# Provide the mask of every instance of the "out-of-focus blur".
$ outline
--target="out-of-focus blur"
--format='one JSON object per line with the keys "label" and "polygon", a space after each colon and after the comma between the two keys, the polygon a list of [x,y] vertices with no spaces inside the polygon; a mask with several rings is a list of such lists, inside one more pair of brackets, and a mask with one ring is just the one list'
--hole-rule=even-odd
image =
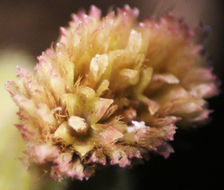
{"label": "out-of-focus blur", "polygon": [[[197,27],[200,21],[205,26],[209,26],[210,32],[205,45],[207,51],[206,53],[212,57],[215,72],[223,79],[223,71],[224,67],[222,63],[224,51],[223,38],[224,31],[223,28],[223,16],[222,1],[216,0],[126,0],[68,0],[64,1],[60,0],[20,0],[14,1],[4,0],[0,0],[0,99],[0,179],[0,190],[9,190],[13,189],[22,190],[30,189],[32,181],[30,174],[24,169],[22,164],[19,164],[17,157],[21,156],[21,153],[24,147],[22,140],[13,125],[16,121],[16,107],[4,89],[4,81],[10,80],[15,78],[15,65],[25,65],[32,68],[36,62],[35,57],[41,54],[41,52],[50,46],[52,42],[57,40],[60,26],[66,26],[71,17],[72,13],[82,9],[88,10],[90,5],[94,4],[103,10],[104,15],[110,9],[128,4],[132,7],[137,7],[140,11],[140,18],[143,19],[153,16],[158,17],[169,12],[173,13],[175,16],[183,18],[190,27]],[[143,174],[140,175],[141,179],[137,179],[135,175],[130,173],[126,174],[116,170],[116,177],[111,174],[103,178],[98,175],[104,175],[104,173],[100,173],[88,183],[79,183],[71,185],[75,190],[76,187],[85,189],[98,187],[96,189],[133,189],[143,181],[146,183]],[[207,142],[206,134],[202,141],[206,144],[212,139]],[[101,185],[97,185],[95,181],[101,182]],[[151,171],[147,172],[153,172],[153,167],[150,166]],[[131,171],[139,173],[138,169]],[[158,167],[163,172],[168,172]],[[14,49],[12,52],[6,49]],[[168,180],[164,182],[170,184]],[[184,144],[185,149],[188,145]],[[107,177],[111,177],[108,181]]]}
{"label": "out-of-focus blur", "polygon": [[222,1],[218,0],[180,0],[111,0],[75,0],[68,0],[64,1],[58,0],[31,0],[33,1],[19,0],[16,1],[0,0],[0,49],[4,49],[10,47],[14,47],[25,50],[33,56],[37,56],[44,50],[54,41],[56,41],[59,31],[59,26],[66,26],[71,17],[72,13],[82,9],[89,10],[90,5],[94,4],[103,10],[104,14],[110,9],[120,6],[121,7],[125,4],[130,4],[130,6],[139,8],[140,12],[140,18],[143,19],[153,16],[159,16],[170,12],[179,17],[184,19],[186,23],[193,27],[197,27],[200,21],[205,26],[209,26],[210,32],[206,41],[206,48],[209,54],[214,60],[214,64],[218,71],[218,75],[221,75],[220,71],[221,67],[218,62],[220,62],[220,56],[223,52],[224,46],[222,42],[224,40],[223,35],[223,24]]}
{"label": "out-of-focus blur", "polygon": [[34,61],[22,51],[16,51],[5,50],[0,52],[0,98],[0,134],[1,134],[0,143],[0,189],[8,190],[17,188],[19,190],[26,190],[30,189],[31,177],[26,169],[23,164],[18,159],[22,156],[22,152],[25,146],[25,145],[20,135],[17,130],[13,125],[17,121],[16,116],[16,105],[12,102],[10,97],[4,88],[4,81],[9,79],[14,80],[16,75],[15,74],[15,68],[16,64],[20,64],[26,67],[29,66],[29,62]]}
{"label": "out-of-focus blur", "polygon": [[27,168],[27,164],[24,158],[23,152],[25,149],[25,143],[20,134],[14,125],[16,123],[18,123],[16,112],[17,112],[17,108],[8,93],[4,88],[5,81],[12,80],[16,80],[16,66],[19,65],[29,70],[33,69],[32,68],[32,63],[34,62],[34,58],[25,52],[21,50],[17,49],[6,49],[0,51],[0,114],[0,135],[1,133],[0,142],[0,190],[11,190],[15,189],[20,190],[40,190],[38,189],[47,190],[57,190],[61,190],[65,184],[58,185],[55,181],[50,181],[43,175],[44,173],[33,167]]}
{"label": "out-of-focus blur", "polygon": [[161,15],[168,12],[172,12],[179,17],[183,17],[185,21],[193,26],[196,26],[200,20],[206,25],[210,26],[212,30],[209,40],[209,49],[216,55],[220,51],[222,43],[219,39],[222,33],[222,26],[223,22],[221,1],[217,0],[180,0],[121,0],[75,0],[68,0],[64,1],[58,0],[31,0],[33,1],[19,0],[15,1],[1,0],[0,5],[0,27],[1,31],[0,40],[0,48],[4,48],[8,46],[14,46],[28,50],[32,54],[36,56],[43,50],[48,47],[51,42],[56,40],[59,30],[59,26],[67,25],[67,23],[70,18],[71,13],[76,12],[81,9],[85,9],[88,10],[90,5],[94,4],[100,7],[105,14],[108,9],[119,6],[122,6],[127,3],[140,9],[141,18],[145,18],[154,15]]}
{"label": "out-of-focus blur", "polygon": [[0,47],[4,48],[8,46],[16,46],[20,48],[23,48],[29,51],[34,55],[38,55],[43,50],[53,41],[58,37],[59,26],[66,25],[72,12],[76,12],[81,9],[88,9],[91,4],[94,4],[100,7],[106,13],[108,9],[119,6],[122,6],[127,3],[131,6],[135,6],[139,8],[141,13],[141,18],[145,18],[154,15],[160,15],[168,12],[172,12],[176,15],[184,18],[187,23],[196,26],[200,20],[206,25],[209,25],[212,29],[210,45],[217,48],[213,51],[220,51],[221,45],[219,38],[222,32],[222,6],[221,1],[217,0],[180,0],[122,0],[76,0],[68,0],[64,1],[58,0],[34,0],[30,1],[22,0],[15,1],[1,0],[0,5],[0,27],[1,31],[0,40]]}

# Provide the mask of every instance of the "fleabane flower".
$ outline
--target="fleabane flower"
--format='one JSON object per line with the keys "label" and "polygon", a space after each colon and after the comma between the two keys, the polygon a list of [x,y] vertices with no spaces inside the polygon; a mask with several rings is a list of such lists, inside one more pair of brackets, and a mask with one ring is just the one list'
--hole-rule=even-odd
{"label": "fleabane flower", "polygon": [[17,82],[10,81],[6,83],[6,87],[19,108],[18,114],[21,121],[17,126],[27,143],[27,155],[30,160],[41,165],[50,172],[50,176],[55,179],[60,180],[64,177],[87,179],[92,175],[98,166],[117,165],[124,167],[130,166],[133,161],[140,160],[148,157],[149,152],[155,152],[168,157],[173,150],[167,141],[173,140],[177,122],[183,125],[191,125],[191,123],[206,120],[210,111],[206,109],[206,103],[205,99],[214,95],[218,92],[216,78],[212,73],[211,69],[205,65],[205,60],[200,53],[201,47],[194,39],[194,33],[181,21],[176,19],[169,15],[161,18],[158,22],[152,19],[137,23],[138,9],[132,9],[127,6],[114,12],[109,12],[106,17],[101,17],[101,11],[92,5],[89,14],[82,12],[72,15],[72,20],[67,28],[61,28],[60,38],[54,46],[44,52],[38,58],[39,62],[35,67],[33,74],[18,66],[17,71]]}

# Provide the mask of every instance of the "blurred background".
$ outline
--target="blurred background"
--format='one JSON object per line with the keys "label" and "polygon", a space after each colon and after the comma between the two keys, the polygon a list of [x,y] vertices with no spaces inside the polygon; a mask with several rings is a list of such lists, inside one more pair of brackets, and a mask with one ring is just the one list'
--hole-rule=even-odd
{"label": "blurred background", "polygon": [[[7,106],[5,100],[10,97],[4,94],[3,82],[14,75],[6,74],[11,72],[16,64],[26,65],[31,68],[37,61],[35,57],[41,54],[52,42],[57,40],[60,26],[66,26],[71,17],[71,13],[76,12],[81,9],[88,10],[90,5],[94,4],[103,10],[104,15],[110,9],[118,6],[122,8],[124,4],[128,4],[132,7],[137,7],[140,11],[140,20],[152,16],[158,17],[171,11],[175,16],[183,18],[187,24],[193,27],[197,27],[202,22],[204,26],[208,26],[210,31],[205,43],[205,49],[208,56],[208,61],[214,66],[214,71],[223,82],[224,76],[224,66],[223,62],[224,58],[224,21],[223,4],[221,0],[124,0],[23,0],[0,0],[0,91],[1,103],[0,107],[1,115],[8,110],[11,114],[8,113],[0,117],[0,132],[3,124],[13,128],[13,123],[7,122],[5,118],[12,118],[17,108],[12,108],[9,100]],[[175,136],[175,140],[172,144],[175,150],[175,154],[173,154],[166,160],[160,157],[155,157],[149,162],[131,169],[120,169],[113,167],[98,171],[88,182],[69,181],[67,189],[83,189],[112,190],[161,189],[165,188],[180,189],[193,189],[205,187],[211,189],[222,183],[220,173],[224,170],[223,158],[221,154],[223,151],[223,142],[222,109],[224,105],[223,91],[220,95],[210,100],[210,108],[216,110],[212,115],[210,123],[203,127],[188,131],[184,131],[178,130]],[[3,180],[1,173],[3,160],[2,153],[0,148],[0,187]],[[10,157],[15,159],[16,155],[12,154]],[[0,146],[3,140],[0,136]]]}

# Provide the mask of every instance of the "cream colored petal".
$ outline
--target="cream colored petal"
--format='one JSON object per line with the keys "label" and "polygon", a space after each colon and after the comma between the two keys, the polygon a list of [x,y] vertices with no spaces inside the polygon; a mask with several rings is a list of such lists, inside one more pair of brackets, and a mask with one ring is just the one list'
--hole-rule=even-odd
{"label": "cream colored petal", "polygon": [[137,53],[141,50],[142,46],[142,37],[141,33],[136,31],[137,30],[131,30],[128,43],[126,49],[131,52],[137,52]]}
{"label": "cream colored petal", "polygon": [[58,128],[55,132],[54,135],[55,138],[61,138],[65,143],[69,144],[73,144],[74,141],[74,137],[72,135],[72,129],[68,126],[67,122],[63,122]]}
{"label": "cream colored petal", "polygon": [[93,58],[92,59],[90,63],[90,74],[93,78],[94,81],[98,81],[102,75],[103,75],[106,70],[109,63],[108,56],[107,54],[99,55],[98,54]]}
{"label": "cream colored petal", "polygon": [[94,105],[93,113],[91,119],[91,123],[95,123],[101,119],[104,115],[113,102],[113,99],[99,98],[100,99],[96,101]]}
{"label": "cream colored petal", "polygon": [[166,74],[157,74],[153,75],[153,76],[152,80],[155,81],[159,81],[164,82],[170,84],[177,84],[179,83],[179,79],[172,74],[168,73]]}

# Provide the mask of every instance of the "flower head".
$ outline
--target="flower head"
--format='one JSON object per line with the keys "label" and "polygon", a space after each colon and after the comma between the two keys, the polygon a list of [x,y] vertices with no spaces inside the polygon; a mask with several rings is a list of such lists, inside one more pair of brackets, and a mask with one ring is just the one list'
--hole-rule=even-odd
{"label": "flower head", "polygon": [[17,71],[17,82],[10,81],[6,83],[6,87],[19,108],[18,115],[22,123],[17,126],[28,145],[27,155],[32,161],[45,166],[50,172],[51,177],[60,180],[65,176],[82,180],[83,178],[88,179],[99,165],[117,165],[124,167],[131,165],[133,159],[143,159],[151,150],[167,157],[173,150],[166,141],[172,140],[176,129],[175,125],[177,121],[185,125],[206,119],[210,111],[206,109],[206,103],[204,99],[217,93],[216,77],[212,75],[211,69],[205,66],[205,59],[200,55],[201,46],[194,41],[194,33],[181,21],[176,19],[169,15],[161,18],[159,22],[152,19],[137,23],[138,10],[126,6],[122,9],[118,9],[117,13],[109,12],[107,16],[102,18],[100,10],[92,6],[88,15],[84,11],[72,16],[72,20],[67,28],[61,28],[61,35],[55,46],[48,49],[38,58],[39,62],[35,67],[34,73],[30,73],[18,66]]}

